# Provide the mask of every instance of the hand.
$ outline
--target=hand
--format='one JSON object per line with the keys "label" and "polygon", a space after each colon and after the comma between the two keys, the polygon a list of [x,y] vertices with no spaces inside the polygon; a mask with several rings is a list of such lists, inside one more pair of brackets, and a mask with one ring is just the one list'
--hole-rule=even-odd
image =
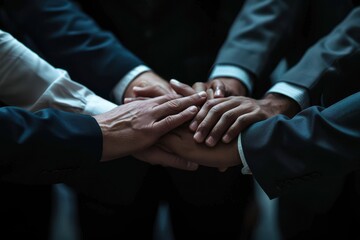
{"label": "hand", "polygon": [[185,160],[174,154],[167,151],[165,151],[161,148],[155,145],[149,148],[134,154],[132,155],[136,158],[145,162],[156,165],[161,165],[165,167],[171,167],[179,169],[184,170],[192,171],[197,170],[199,165],[190,161]]}
{"label": "hand", "polygon": [[[197,92],[201,92],[200,90],[198,91],[195,89],[186,84],[180,82],[174,79],[170,79],[170,84],[173,90],[177,93],[183,96],[188,96],[196,93]],[[205,87],[203,91],[206,91],[207,95],[207,99],[213,99],[214,97],[213,91],[211,88],[207,89]],[[206,83],[201,83],[204,84]],[[200,86],[199,84],[198,86]]]}
{"label": "hand", "polygon": [[253,123],[266,119],[278,114],[284,114],[291,117],[297,113],[300,109],[296,102],[285,96],[277,94],[269,94],[264,99],[258,100],[246,97],[237,97],[219,98],[207,101],[190,124],[190,129],[195,132],[194,137],[195,141],[199,143],[205,142],[208,146],[215,146],[221,138],[224,143],[230,142],[239,135],[239,133]]}
{"label": "hand", "polygon": [[201,165],[218,168],[222,171],[230,167],[242,164],[238,152],[237,141],[227,144],[222,143],[213,148],[211,148],[203,144],[196,143],[193,138],[193,134],[186,128],[182,127],[175,130],[162,137],[158,143],[159,146],[165,149],[165,151],[171,152],[176,155],[184,161],[189,161],[197,163]]}
{"label": "hand", "polygon": [[206,83],[198,82],[193,85],[193,87],[197,92],[201,91],[205,91],[208,89],[212,89],[214,93],[214,98],[219,98],[231,96],[246,96],[247,92],[247,90],[243,83],[240,80],[232,78],[228,78],[222,77],[224,78],[217,78],[210,81]]}
{"label": "hand", "polygon": [[152,71],[148,71],[141,74],[135,79],[130,83],[125,92],[124,98],[142,97],[154,97],[161,96],[167,94],[173,94],[175,93],[170,86],[170,84]]}
{"label": "hand", "polygon": [[94,116],[100,127],[103,135],[103,148],[102,161],[104,161],[122,157],[147,148],[152,145],[163,135],[175,128],[192,119],[198,111],[197,105],[202,105],[206,99],[206,93],[202,92],[190,96],[181,98],[177,95],[171,94],[145,100],[140,100],[132,101],[126,104],[121,105],[106,113]]}

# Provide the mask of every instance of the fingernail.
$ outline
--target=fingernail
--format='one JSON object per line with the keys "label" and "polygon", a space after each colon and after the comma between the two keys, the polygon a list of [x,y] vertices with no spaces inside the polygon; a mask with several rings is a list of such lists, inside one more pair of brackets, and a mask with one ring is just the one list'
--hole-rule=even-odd
{"label": "fingernail", "polygon": [[175,79],[172,79],[169,81],[173,84],[178,85],[181,83],[179,81]]}
{"label": "fingernail", "polygon": [[197,127],[198,126],[197,121],[193,121],[190,125],[189,127],[191,129],[189,130],[196,131]]}
{"label": "fingernail", "polygon": [[197,94],[201,97],[206,97],[207,95],[205,91],[202,91]]}
{"label": "fingernail", "polygon": [[142,87],[136,86],[134,86],[133,89],[134,91],[138,91],[142,89]]}
{"label": "fingernail", "polygon": [[214,138],[210,136],[210,138],[209,136],[206,140],[206,143],[207,145],[213,147],[211,146],[215,146],[215,144],[216,144],[214,139],[212,139]]}
{"label": "fingernail", "polygon": [[197,113],[198,109],[196,106],[192,106],[188,108],[190,109],[189,110],[194,113]]}
{"label": "fingernail", "polygon": [[221,90],[220,89],[216,89],[215,94],[213,95],[218,96],[222,95],[221,94]]}
{"label": "fingernail", "polygon": [[186,165],[187,169],[192,170],[196,170],[197,169],[199,165],[197,163],[191,162],[187,162],[187,167]]}
{"label": "fingernail", "polygon": [[231,139],[229,135],[225,135],[222,139],[222,140],[224,143],[228,143],[232,140]]}
{"label": "fingernail", "polygon": [[194,140],[200,143],[201,141],[202,143],[202,134],[200,132],[196,132],[194,136],[193,135]]}

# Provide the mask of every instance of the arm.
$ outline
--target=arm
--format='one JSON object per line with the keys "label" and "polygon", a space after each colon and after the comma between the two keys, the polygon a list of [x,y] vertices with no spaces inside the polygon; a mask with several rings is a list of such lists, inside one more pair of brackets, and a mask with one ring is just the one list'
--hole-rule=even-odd
{"label": "arm", "polygon": [[242,147],[245,159],[248,164],[253,175],[270,198],[274,198],[291,190],[300,189],[304,186],[316,185],[324,179],[343,178],[348,174],[360,169],[360,107],[360,93],[357,93],[325,109],[314,107],[306,109],[291,119],[281,116],[274,117],[250,126],[241,136]]}
{"label": "arm", "polygon": [[250,97],[254,88],[269,86],[271,85],[262,80],[268,79],[270,74],[274,69],[286,51],[286,47],[294,37],[295,31],[301,27],[303,17],[307,8],[308,1],[265,0],[265,1],[250,0],[245,2],[244,6],[235,20],[230,30],[227,38],[219,52],[212,71],[210,75],[210,79],[218,80],[225,77],[229,79],[236,79],[243,83],[237,88],[233,89],[229,88],[228,92],[247,92]]}
{"label": "arm", "polygon": [[17,106],[34,111],[44,108],[52,107],[73,112],[85,113],[91,115],[107,111],[115,107],[115,104],[109,102],[96,95],[91,91],[85,87],[71,80],[66,71],[55,68],[49,64],[14,38],[9,34],[0,30],[0,100],[8,105]]}
{"label": "arm", "polygon": [[[338,93],[346,89],[356,89],[359,87],[358,78],[360,71],[358,65],[360,57],[360,28],[359,24],[360,18],[360,7],[357,7],[330,33],[319,41],[308,50],[298,64],[292,68],[278,80],[281,82],[293,84],[306,89],[310,97],[310,104],[326,104],[325,100],[335,102],[345,96]],[[347,95],[354,91],[346,91]],[[327,98],[321,99],[323,94]]]}
{"label": "arm", "polygon": [[101,131],[95,119],[89,116],[64,112],[52,109],[47,109],[32,113],[22,109],[14,107],[4,107],[0,109],[0,130],[1,128],[0,142],[2,147],[1,168],[1,174],[7,180],[25,183],[53,183],[65,181],[67,176],[75,173],[78,169],[99,161],[102,153],[102,136]]}
{"label": "arm", "polygon": [[119,42],[111,33],[103,30],[88,16],[81,11],[72,1],[66,0],[6,0],[4,4],[7,15],[20,31],[29,36],[32,41],[35,45],[44,55],[46,60],[55,65],[68,71],[72,77],[81,83],[94,90],[101,96],[107,98],[117,83],[130,71],[143,63],[123,46]]}
{"label": "arm", "polygon": [[[327,108],[313,107],[306,109],[291,119],[281,115],[256,123],[251,126],[241,134],[238,142],[234,141],[228,144],[221,143],[211,149],[203,144],[199,144],[193,141],[191,133],[186,129],[178,130],[163,137],[159,144],[167,151],[177,154],[179,158],[198,163],[202,165],[224,169],[234,166],[242,166],[242,163],[247,163],[254,177],[269,197],[274,198],[283,195],[293,193],[300,197],[299,201],[306,203],[305,197],[317,197],[321,200],[325,196],[333,195],[341,184],[347,175],[360,169],[360,107],[360,93],[357,93]],[[319,205],[314,206],[319,210],[335,198],[329,198],[326,202],[322,201],[323,206]],[[313,189],[305,195],[303,190],[307,191]]]}
{"label": "arm", "polygon": [[[0,129],[1,133],[0,142],[3,148],[0,165],[2,173],[8,180],[33,183],[50,183],[66,181],[70,174],[75,174],[77,169],[102,161],[107,161],[123,157],[137,152],[147,148],[154,144],[161,136],[188,121],[196,114],[197,108],[193,104],[202,104],[206,97],[205,92],[182,98],[176,95],[169,95],[142,101],[134,101],[128,104],[119,106],[108,112],[91,117],[86,115],[64,112],[52,109],[41,110],[35,113],[30,113],[22,109],[11,107],[0,108]],[[167,165],[193,171],[197,168],[197,164],[189,164],[185,161],[177,161],[173,163],[167,161]],[[151,164],[162,164],[161,160],[156,160]]]}

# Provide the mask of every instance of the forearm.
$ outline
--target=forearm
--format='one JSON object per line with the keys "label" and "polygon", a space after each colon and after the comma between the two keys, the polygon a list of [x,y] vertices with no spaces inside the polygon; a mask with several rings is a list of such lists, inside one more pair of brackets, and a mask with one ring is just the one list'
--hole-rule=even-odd
{"label": "forearm", "polygon": [[50,63],[67,70],[74,79],[92,89],[96,90],[96,93],[108,99],[112,90],[122,77],[132,69],[142,64],[142,61],[135,56],[124,47],[119,42],[111,33],[103,30],[87,15],[71,1],[65,0],[5,0],[5,10],[11,20],[23,33],[28,35],[36,46],[44,55]]}
{"label": "forearm", "polygon": [[300,0],[292,1],[287,1],[283,0],[277,1],[268,0],[264,1],[251,0],[246,2],[243,9],[236,18],[230,30],[229,34],[218,55],[216,60],[215,65],[232,65],[240,67],[252,73],[258,80],[266,79],[275,67],[285,51],[284,44],[290,41],[294,30],[300,27],[300,20],[303,16],[306,9],[307,1]]}
{"label": "forearm", "polygon": [[267,194],[272,198],[285,193],[290,189],[310,186],[323,178],[339,177],[340,178],[345,177],[349,172],[358,170],[360,167],[360,163],[356,156],[360,156],[360,149],[356,146],[360,146],[360,126],[359,122],[360,116],[360,112],[358,107],[360,102],[360,93],[359,93],[348,98],[325,109],[314,107],[304,110],[291,119],[281,116],[277,116],[254,124],[242,133],[242,145],[245,157],[252,173]]}
{"label": "forearm", "polygon": [[115,107],[116,105],[105,100],[96,95],[86,87],[71,80],[66,71],[55,68],[49,64],[14,38],[9,34],[0,30],[0,72],[1,76],[0,85],[0,100],[8,105],[17,106],[34,111],[45,108],[51,107],[68,111],[93,115],[107,111]]}
{"label": "forearm", "polygon": [[360,56],[360,28],[359,24],[360,18],[360,7],[357,7],[330,33],[315,44],[308,50],[299,62],[279,79],[279,82],[284,82],[300,86],[307,89],[310,99],[310,105],[320,104],[328,98],[336,99],[339,91],[345,91],[341,86],[349,87],[347,86],[357,85],[357,77],[360,73],[358,63]]}
{"label": "forearm", "polygon": [[69,113],[51,109],[42,110],[35,113],[31,113],[16,107],[4,107],[0,108],[1,130],[0,142],[2,147],[2,152],[1,163],[2,173],[7,180],[18,181],[28,183],[41,181],[40,183],[60,182],[66,179],[66,174],[73,174],[77,169],[94,163],[99,161],[102,153],[102,135],[99,127],[97,123],[92,117],[84,115]]}

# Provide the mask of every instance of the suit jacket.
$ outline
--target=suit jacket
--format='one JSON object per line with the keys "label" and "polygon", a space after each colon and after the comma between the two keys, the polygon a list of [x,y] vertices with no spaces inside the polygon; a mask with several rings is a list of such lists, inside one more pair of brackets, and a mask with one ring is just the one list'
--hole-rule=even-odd
{"label": "suit jacket", "polygon": [[0,117],[1,121],[0,128],[1,133],[0,140],[2,148],[1,167],[1,177],[3,180],[26,184],[50,184],[62,182],[66,182],[69,177],[76,174],[80,168],[92,165],[100,161],[102,150],[102,136],[101,131],[95,119],[89,116],[64,112],[52,109],[47,109],[32,113],[16,107],[0,107]]}
{"label": "suit jacket", "polygon": [[[310,1],[297,0],[293,1],[279,0],[267,0],[263,1],[249,0],[244,7],[235,20],[230,30],[228,37],[222,46],[216,59],[215,64],[220,65],[224,64],[237,66],[245,69],[253,76],[254,84],[254,97],[262,97],[269,87],[275,83],[270,81],[271,74],[281,59],[285,59],[287,64],[287,68],[294,66],[301,58],[306,50],[318,40],[330,32],[338,23],[342,21],[355,5],[350,0]],[[308,79],[301,78],[297,78],[289,82],[303,87],[307,90],[312,91],[316,86],[312,83],[317,81],[317,76],[306,76]],[[329,59],[339,57],[338,53],[331,53],[323,57]],[[325,66],[318,65],[317,68],[320,73]],[[285,81],[282,77],[279,81]],[[342,56],[348,54],[344,52]]]}
{"label": "suit jacket", "polygon": [[285,237],[292,237],[300,234],[297,239],[311,239],[338,234],[342,236],[351,236],[351,232],[357,232],[355,226],[358,222],[360,210],[357,203],[360,198],[359,172],[360,164],[360,108],[360,91],[333,105],[326,108],[314,106],[303,111],[291,119],[281,116],[277,116],[255,124],[242,134],[243,147],[246,159],[255,178],[270,198],[280,197],[279,213],[281,230]]}
{"label": "suit jacket", "polygon": [[[229,26],[232,21],[231,15],[235,16],[241,1],[219,1],[215,4],[204,1],[154,1],[153,6],[148,9],[145,1],[132,1],[87,1],[81,2],[84,9],[90,13],[96,13],[102,16],[99,22],[104,27],[110,28],[104,14],[108,14],[116,24],[117,28],[111,28],[119,40],[141,57],[146,64],[165,77],[178,77],[181,81],[192,78],[188,82],[205,80],[220,43],[219,36],[225,37],[226,30],[225,26]],[[34,45],[50,63],[67,70],[74,80],[78,81],[103,96],[108,96],[115,84],[132,68],[143,63],[123,47],[116,46],[116,38],[111,34],[103,30],[71,1],[67,0],[6,0],[4,5],[6,15],[22,33],[26,33]],[[81,182],[75,181],[70,184],[78,190],[103,202],[120,204],[130,202],[136,197],[150,166],[131,157],[120,160],[102,164],[86,172],[82,172]],[[180,192],[190,202],[198,204],[221,203],[233,198],[236,190],[232,190],[236,184],[229,184],[232,180],[238,182],[242,177],[235,168],[222,175],[216,169],[207,169],[191,173],[170,169]],[[242,180],[242,184],[246,185],[248,180]],[[230,15],[226,10],[230,10]]]}
{"label": "suit jacket", "polygon": [[[318,184],[323,184],[326,178],[326,185],[338,186],[331,183],[343,179],[351,173],[360,170],[360,104],[360,91],[326,108],[314,106],[303,111],[291,119],[281,115],[254,124],[241,135],[246,159],[254,176],[270,198],[274,198],[307,188],[318,187],[317,191],[322,192],[324,188],[320,188]],[[253,144],[254,140],[258,144]]]}
{"label": "suit jacket", "polygon": [[110,98],[110,92],[123,76],[135,67],[143,63],[140,59],[135,56],[119,43],[113,34],[108,31],[99,28],[98,24],[81,11],[78,6],[71,1],[67,0],[58,0],[54,1],[42,0],[30,1],[32,0],[5,0],[4,5],[5,13],[3,17],[5,23],[7,19],[12,25],[7,24],[8,30],[25,44],[36,52],[43,53],[42,57],[53,65],[60,68],[66,69],[76,81],[85,85],[91,90],[95,90],[98,95],[108,99]]}
{"label": "suit jacket", "polygon": [[[282,121],[281,115],[277,124],[275,118],[267,122],[272,122],[264,137],[257,138],[257,145],[250,146],[252,142],[245,132],[244,147],[252,150],[244,156],[257,160],[250,160],[251,169],[255,171],[256,178],[270,197],[276,197],[282,195],[279,199],[279,213],[282,230],[287,237],[311,227],[309,235],[303,238],[324,236],[324,232],[318,229],[326,229],[329,235],[333,234],[335,230],[339,232],[350,232],[348,228],[352,224],[341,224],[335,219],[340,218],[336,212],[345,212],[349,205],[356,211],[357,207],[349,200],[359,198],[355,190],[358,186],[359,173],[355,161],[359,155],[356,149],[359,145],[358,138],[358,129],[356,129],[357,109],[356,102],[358,95],[341,103],[331,106],[338,101],[360,90],[360,83],[358,79],[360,75],[359,65],[360,61],[360,41],[359,34],[360,8],[357,7],[334,29],[310,48],[299,62],[279,79],[308,89],[313,104],[318,104],[330,108],[321,112],[315,108],[307,109],[297,117],[290,121]],[[258,170],[265,165],[278,174],[276,178],[269,179],[270,175]],[[266,163],[259,160],[262,151],[255,150],[258,146],[262,146],[267,159]],[[258,123],[248,130],[257,129]],[[343,189],[352,189],[345,194]],[[281,127],[282,131],[274,131]],[[283,143],[278,147],[273,145]],[[335,229],[332,225],[338,225]]]}
{"label": "suit jacket", "polygon": [[127,47],[138,56],[157,73],[166,79],[174,78],[191,85],[195,82],[207,80],[209,72],[218,50],[225,38],[229,28],[243,4],[244,0],[217,0],[213,1],[199,0],[177,0],[173,1],[159,0],[150,1],[138,0],[127,0],[119,2],[107,0],[94,0],[90,1],[78,0],[88,13],[93,16],[104,26],[111,30],[121,41]]}
{"label": "suit jacket", "polygon": [[[90,20],[76,8],[72,1],[66,0],[58,0],[54,1],[40,0],[33,1],[27,0],[5,0],[5,8],[10,20],[18,26],[20,31],[29,34],[40,51],[46,53],[44,57],[56,66],[66,69],[73,77],[93,90],[101,89],[100,95],[106,98],[111,87],[129,70],[139,64],[144,63],[166,79],[176,78],[184,82],[191,84],[198,81],[206,81],[217,52],[222,43],[233,20],[241,7],[243,1],[227,0],[210,2],[202,0],[168,1],[160,0],[152,1],[134,0],[116,1],[102,1],[98,0],[84,1],[80,0],[76,1],[86,13],[95,19],[97,24]],[[114,36],[109,33],[101,33],[98,24],[102,29],[110,30],[123,45],[142,60],[141,61],[124,48],[120,49],[113,44]],[[91,57],[97,60],[88,63],[89,68],[83,67]],[[84,70],[80,70],[75,67],[80,61]],[[123,51],[123,57],[115,56],[119,51]],[[100,72],[104,72],[95,81],[94,77]],[[71,37],[65,34],[69,29],[72,33]],[[52,20],[43,21],[45,17]],[[76,43],[76,48],[70,45]],[[95,33],[98,37],[92,37]],[[116,79],[111,78],[116,75]]]}
{"label": "suit jacket", "polygon": [[[4,8],[6,15],[6,19],[10,19],[14,25],[8,26],[14,36],[18,36],[16,32],[21,33],[19,36],[25,36],[25,42],[45,59],[54,66],[66,69],[74,80],[82,83],[104,98],[110,98],[111,90],[128,71],[143,63],[119,43],[113,34],[102,29],[77,6],[72,1],[66,0],[38,0],[34,1],[22,0],[4,1]],[[83,169],[75,178],[69,178],[68,184],[75,188],[78,192],[105,203],[116,204],[125,204],[131,202],[135,199],[150,165],[129,156],[120,160],[95,164]]]}

